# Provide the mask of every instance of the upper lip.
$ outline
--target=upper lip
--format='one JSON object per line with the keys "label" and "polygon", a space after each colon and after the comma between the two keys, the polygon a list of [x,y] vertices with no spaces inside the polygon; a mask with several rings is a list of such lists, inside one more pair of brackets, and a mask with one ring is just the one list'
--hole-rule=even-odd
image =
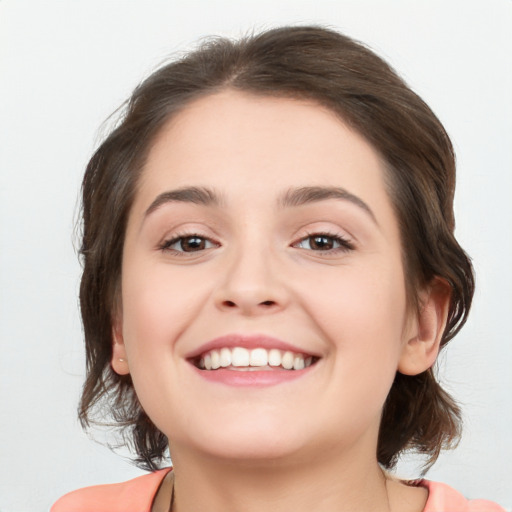
{"label": "upper lip", "polygon": [[260,348],[271,349],[275,348],[280,350],[303,354],[306,356],[314,356],[318,357],[318,354],[313,353],[309,350],[304,349],[295,345],[267,335],[261,334],[253,334],[249,335],[243,334],[228,334],[213,339],[205,343],[185,355],[186,359],[193,359],[198,357],[205,353],[215,349],[239,347],[243,347],[249,349]]}

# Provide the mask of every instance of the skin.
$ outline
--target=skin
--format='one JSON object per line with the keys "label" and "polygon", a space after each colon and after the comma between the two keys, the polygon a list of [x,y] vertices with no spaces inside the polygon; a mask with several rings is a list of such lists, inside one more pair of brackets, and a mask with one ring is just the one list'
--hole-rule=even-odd
{"label": "skin", "polygon": [[[375,149],[331,112],[311,102],[255,96],[228,90],[194,101],[165,125],[151,148],[128,221],[123,258],[121,305],[114,327],[113,369],[120,374],[131,373],[139,400],[157,427],[169,437],[174,468],[176,495],[174,510],[246,511],[270,509],[277,511],[422,511],[426,500],[426,490],[408,487],[387,477],[377,464],[376,453],[380,414],[397,370],[412,375],[428,369],[435,360],[446,317],[449,295],[440,281],[418,292],[423,306],[419,313],[408,307],[398,225],[384,182],[384,167]],[[256,388],[228,386],[202,379],[185,356],[208,340],[230,333],[263,334],[279,338],[321,357],[303,377],[274,386]],[[289,189],[314,186],[341,187],[366,204],[371,212],[350,200],[330,198],[297,206],[279,207],[279,200]],[[218,206],[185,202],[166,202],[146,213],[155,199],[165,192],[191,186],[212,188],[222,198]],[[163,250],[166,241],[196,234],[204,244],[202,250],[183,252],[179,241]],[[160,491],[154,509],[168,510],[170,487],[167,482]],[[333,250],[312,245],[311,234],[328,234]],[[345,240],[337,250],[336,236]]]}

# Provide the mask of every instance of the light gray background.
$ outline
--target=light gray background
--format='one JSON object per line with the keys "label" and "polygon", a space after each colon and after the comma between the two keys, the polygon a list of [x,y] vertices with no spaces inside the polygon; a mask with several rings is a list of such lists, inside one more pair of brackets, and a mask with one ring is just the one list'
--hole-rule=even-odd
{"label": "light gray background", "polygon": [[[329,24],[369,44],[397,68],[438,114],[454,141],[458,156],[459,170],[456,204],[458,238],[473,258],[478,278],[478,289],[469,323],[441,360],[443,380],[464,406],[466,429],[459,450],[443,456],[427,477],[448,482],[470,497],[488,497],[512,508],[512,271],[512,98],[512,1],[309,0],[187,1],[0,1],[0,512],[45,511],[60,494],[81,486],[118,481],[138,475],[139,471],[100,445],[89,440],[76,423],[75,411],[83,376],[83,348],[77,302],[79,267],[72,245],[74,216],[80,179],[87,160],[100,137],[99,125],[129,94],[133,87],[170,53],[188,48],[199,38],[208,34],[239,35],[249,30],[296,22]],[[411,460],[399,467],[400,476],[418,476]]]}

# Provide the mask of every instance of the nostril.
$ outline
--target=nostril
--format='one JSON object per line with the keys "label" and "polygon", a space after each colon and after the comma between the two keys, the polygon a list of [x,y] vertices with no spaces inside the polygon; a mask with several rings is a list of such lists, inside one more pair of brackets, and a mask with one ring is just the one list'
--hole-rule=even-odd
{"label": "nostril", "polygon": [[[244,303],[244,301],[239,302],[235,302],[231,300],[224,300],[221,305],[225,308],[231,309],[241,307],[243,310],[247,306],[251,308],[252,306]],[[266,300],[258,303],[254,301],[253,306],[269,308],[276,306],[276,301],[270,300]]]}

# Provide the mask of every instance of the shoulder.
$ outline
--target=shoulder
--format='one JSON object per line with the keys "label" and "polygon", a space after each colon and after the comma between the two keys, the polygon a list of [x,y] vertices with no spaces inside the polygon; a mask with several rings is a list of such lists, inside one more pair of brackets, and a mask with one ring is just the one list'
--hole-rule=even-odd
{"label": "shoulder", "polygon": [[60,498],[51,508],[49,512],[150,512],[154,498],[164,478],[172,468],[167,468],[125,482],[114,484],[101,485],[83,488],[69,493]]}
{"label": "shoulder", "polygon": [[507,512],[501,506],[491,501],[480,499],[469,500],[457,491],[444,483],[434,482],[426,480],[419,480],[413,484],[424,487],[429,491],[429,496],[425,507],[424,512]]}

